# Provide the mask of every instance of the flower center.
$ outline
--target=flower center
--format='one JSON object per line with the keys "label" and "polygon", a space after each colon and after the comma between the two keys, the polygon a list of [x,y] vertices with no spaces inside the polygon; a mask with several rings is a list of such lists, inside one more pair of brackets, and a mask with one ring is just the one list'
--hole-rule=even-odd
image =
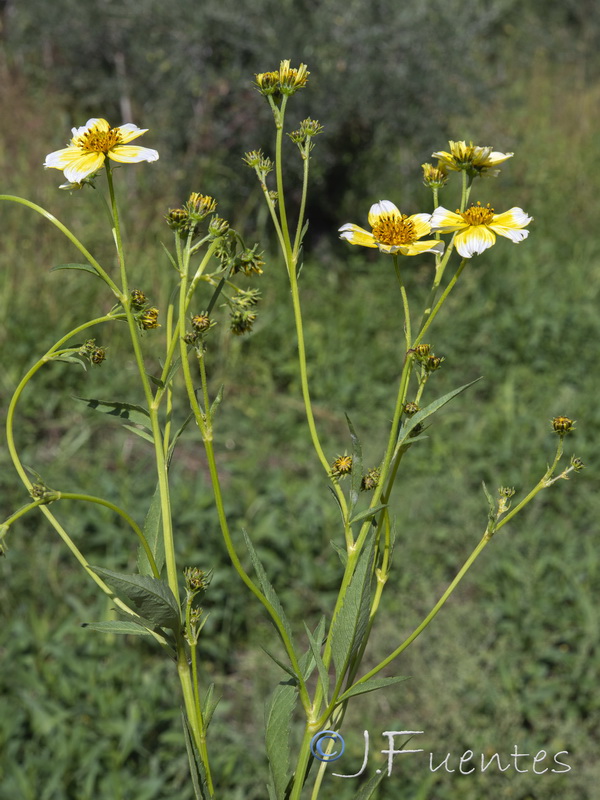
{"label": "flower center", "polygon": [[[494,214],[494,209],[488,204],[483,208],[478,201],[477,205],[473,205],[464,212],[460,214],[467,224],[471,226],[486,225],[490,224],[493,220]],[[456,213],[460,213],[458,209]]]}
{"label": "flower center", "polygon": [[406,215],[397,216],[384,214],[380,216],[378,220],[371,230],[375,240],[387,245],[400,245],[412,243],[416,239],[414,224]]}
{"label": "flower center", "polygon": [[91,152],[100,152],[106,154],[121,141],[121,132],[117,129],[110,129],[107,131],[100,131],[95,129],[91,129],[75,139],[74,143],[82,149]]}

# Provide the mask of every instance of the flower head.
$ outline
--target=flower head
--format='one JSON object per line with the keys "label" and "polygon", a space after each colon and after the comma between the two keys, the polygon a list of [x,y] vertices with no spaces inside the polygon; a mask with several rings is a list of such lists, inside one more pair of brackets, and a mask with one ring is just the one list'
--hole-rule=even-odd
{"label": "flower head", "polygon": [[271,95],[291,95],[306,85],[309,73],[305,64],[301,63],[298,68],[291,68],[289,59],[281,60],[279,70],[263,73],[255,74],[256,86],[261,93],[266,96]]}
{"label": "flower head", "polygon": [[433,157],[439,159],[441,165],[445,165],[449,169],[455,171],[466,171],[473,176],[485,174],[495,177],[499,172],[495,166],[507,160],[515,154],[511,153],[494,152],[491,146],[476,146],[471,142],[467,145],[465,141],[449,141],[450,152],[444,151],[439,151],[432,154]]}
{"label": "flower head", "polygon": [[443,242],[436,240],[430,240],[418,241],[424,236],[431,232],[430,215],[426,214],[417,214],[410,216],[402,214],[394,204],[387,200],[383,200],[371,206],[368,217],[373,232],[367,231],[357,225],[350,223],[343,225],[339,230],[341,234],[340,238],[347,240],[350,244],[376,248],[385,253],[399,253],[412,256],[427,252],[441,253],[444,248]]}
{"label": "flower head", "polygon": [[523,229],[533,220],[520,208],[514,207],[501,214],[495,214],[493,209],[488,205],[484,207],[478,203],[473,205],[463,212],[452,212],[441,206],[434,211],[431,217],[431,229],[444,233],[457,232],[454,240],[458,253],[464,258],[469,258],[482,252],[495,244],[497,234],[510,239],[517,244],[528,236],[529,231]]}
{"label": "flower head", "polygon": [[70,183],[79,184],[87,177],[101,169],[107,156],[112,160],[123,163],[135,163],[143,161],[155,161],[159,158],[158,151],[142,147],[127,145],[147,131],[129,123],[112,129],[106,119],[92,118],[82,127],[72,129],[72,138],[70,144],[64,149],[49,153],[44,163],[44,167],[60,169]]}

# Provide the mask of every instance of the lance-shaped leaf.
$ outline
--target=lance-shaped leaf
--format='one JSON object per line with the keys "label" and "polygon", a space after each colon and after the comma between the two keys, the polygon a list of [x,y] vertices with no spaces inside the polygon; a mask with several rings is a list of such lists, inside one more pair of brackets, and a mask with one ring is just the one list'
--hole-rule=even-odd
{"label": "lance-shaped leaf", "polygon": [[[153,442],[151,434],[150,418],[147,410],[141,406],[124,402],[116,401],[107,401],[91,398],[75,397],[74,399],[85,403],[90,408],[101,412],[116,419],[130,430],[143,438]],[[137,425],[143,426],[143,428],[134,427]]]}
{"label": "lance-shaped leaf", "polygon": [[371,678],[363,683],[358,683],[352,686],[341,695],[338,697],[338,704],[350,697],[370,692],[407,680],[409,676],[399,676],[397,677]]}
{"label": "lance-shaped leaf", "polygon": [[292,634],[291,627],[276,593],[268,579],[265,571],[246,531],[243,528],[242,532],[256,573],[263,593],[270,604],[283,628],[284,628],[290,640],[292,640]]}
{"label": "lance-shaped leaf", "polygon": [[361,486],[363,467],[361,442],[348,415],[345,415],[351,437],[352,447],[352,467],[351,478],[350,501],[350,505],[349,514],[359,500]]}
{"label": "lance-shaped leaf", "polygon": [[292,681],[278,684],[270,703],[266,710],[266,747],[272,781],[277,800],[284,800],[289,777],[289,760],[290,754],[289,737],[293,712],[297,701],[298,693],[296,685]]}
{"label": "lance-shaped leaf", "polygon": [[482,378],[478,378],[458,388],[437,399],[411,417],[406,419],[403,424],[399,433],[396,450],[406,441],[410,432],[420,423],[433,414],[446,404],[452,400],[453,398],[478,382]]}
{"label": "lance-shaped leaf", "polygon": [[139,635],[144,636],[151,636],[152,634],[147,628],[135,622],[122,620],[110,620],[108,621],[87,623],[83,623],[81,627],[91,630],[109,634]]}
{"label": "lance-shaped leaf", "polygon": [[211,796],[208,786],[205,769],[194,741],[192,731],[188,719],[182,709],[182,721],[187,754],[194,795],[195,800],[210,800]]}
{"label": "lance-shaped leaf", "polygon": [[372,570],[374,551],[374,537],[370,536],[360,555],[351,581],[343,601],[342,607],[333,621],[331,637],[333,658],[338,681],[345,672],[348,663],[353,653],[359,647],[367,627],[369,615],[371,594]]}
{"label": "lance-shaped leaf", "polygon": [[329,683],[329,676],[321,655],[321,640],[315,639],[310,630],[305,623],[305,628],[307,635],[312,656],[316,664],[320,683],[323,694],[325,705],[328,705]]}
{"label": "lance-shaped leaf", "polygon": [[102,578],[121,600],[142,617],[155,625],[177,630],[181,624],[180,613],[176,599],[167,583],[149,576],[114,572],[103,568],[91,566],[92,570]]}
{"label": "lance-shaped leaf", "polygon": [[[143,525],[143,532],[153,556],[159,573],[161,572],[165,559],[164,542],[163,538],[160,534],[162,518],[161,509],[160,486],[157,484],[154,494]],[[138,569],[141,575],[153,576],[153,573],[145,549],[140,544],[138,548],[137,561]]]}
{"label": "lance-shaped leaf", "polygon": [[214,695],[214,683],[211,683],[208,688],[202,708],[203,708],[203,717],[205,730],[208,728],[214,712],[221,698]]}
{"label": "lance-shaped leaf", "polygon": [[100,278],[100,276],[96,269],[90,264],[86,263],[81,264],[79,263],[66,263],[58,265],[51,268],[50,271],[67,270],[78,270],[88,272]]}

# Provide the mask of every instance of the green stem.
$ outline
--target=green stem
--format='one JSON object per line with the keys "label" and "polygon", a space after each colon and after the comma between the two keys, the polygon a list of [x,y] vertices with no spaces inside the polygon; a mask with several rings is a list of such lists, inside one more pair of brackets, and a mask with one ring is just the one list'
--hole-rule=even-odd
{"label": "green stem", "polygon": [[417,337],[412,344],[412,348],[416,347],[421,341],[450,293],[455,285],[459,277],[467,263],[468,259],[463,258],[456,272],[450,281],[433,309],[424,323]]}
{"label": "green stem", "polygon": [[82,254],[99,275],[111,289],[116,296],[120,298],[120,291],[110,277],[84,246],[67,227],[51,214],[42,207],[26,199],[10,195],[0,195],[0,200],[4,200],[19,203],[32,209],[44,217],[59,229],[75,246]]}

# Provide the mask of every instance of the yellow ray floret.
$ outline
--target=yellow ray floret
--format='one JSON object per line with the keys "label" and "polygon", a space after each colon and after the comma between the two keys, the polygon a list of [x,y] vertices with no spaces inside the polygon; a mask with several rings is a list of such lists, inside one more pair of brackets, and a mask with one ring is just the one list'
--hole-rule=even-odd
{"label": "yellow ray floret", "polygon": [[443,233],[456,232],[454,243],[459,254],[464,258],[470,258],[481,253],[496,243],[496,234],[509,239],[516,243],[523,241],[528,235],[529,231],[523,229],[533,220],[520,207],[514,207],[507,211],[496,215],[493,208],[488,205],[484,207],[478,203],[473,205],[464,212],[452,212],[443,207],[438,207],[431,217],[431,229]]}
{"label": "yellow ray floret", "polygon": [[145,133],[147,129],[141,129],[130,123],[112,129],[108,122],[101,118],[92,118],[82,127],[72,129],[72,138],[70,144],[64,149],[49,153],[44,163],[45,167],[59,169],[63,171],[67,180],[73,183],[79,183],[85,178],[101,169],[107,156],[112,160],[122,163],[135,163],[143,161],[156,161],[159,157],[158,152],[151,149],[127,144]]}
{"label": "yellow ray floret", "polygon": [[443,253],[444,245],[440,240],[420,240],[431,232],[430,219],[430,214],[417,214],[409,216],[402,214],[392,202],[383,200],[371,206],[368,216],[368,220],[372,229],[371,233],[352,223],[347,223],[339,229],[341,238],[354,245],[376,248],[385,253],[400,253],[404,255],[412,256],[427,252]]}

